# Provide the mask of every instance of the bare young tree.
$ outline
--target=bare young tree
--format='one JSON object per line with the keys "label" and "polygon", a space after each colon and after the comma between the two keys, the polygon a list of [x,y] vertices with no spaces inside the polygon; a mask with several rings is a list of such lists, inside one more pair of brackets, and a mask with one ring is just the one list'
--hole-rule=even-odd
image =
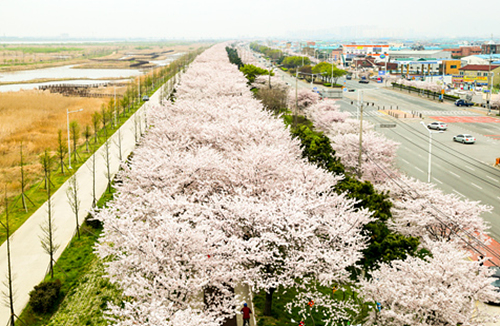
{"label": "bare young tree", "polygon": [[66,192],[68,200],[69,203],[75,215],[76,227],[76,228],[78,239],[80,239],[80,231],[79,216],[79,212],[81,204],[81,201],[79,197],[79,189],[76,177],[74,174],[69,180],[69,186]]}
{"label": "bare young tree", "polygon": [[45,150],[43,154],[39,157],[40,164],[41,164],[44,175],[42,180],[37,187],[37,189],[42,184],[44,184],[44,189],[49,189],[49,185],[54,186],[49,177],[52,168],[53,162],[54,164],[53,159],[48,151],[49,150]]}
{"label": "bare young tree", "polygon": [[88,125],[86,125],[83,130],[82,135],[85,139],[86,151],[88,154],[89,150],[89,142],[92,135],[90,126]]}
{"label": "bare young tree", "polygon": [[7,258],[7,277],[6,284],[8,291],[7,293],[3,293],[6,298],[5,304],[9,307],[10,311],[10,317],[8,326],[15,326],[15,317],[17,317],[15,313],[14,306],[13,280],[11,260],[10,238],[9,219],[8,201],[7,194],[7,190],[5,189],[4,199],[5,219],[5,223],[0,221],[0,224],[5,228],[6,234]]}
{"label": "bare young tree", "polygon": [[122,159],[122,143],[123,137],[121,133],[121,129],[118,129],[117,133],[115,135],[116,139],[114,139],[114,142],[115,144],[118,148],[118,156],[121,163]]}
{"label": "bare young tree", "polygon": [[80,135],[80,127],[77,121],[71,121],[70,124],[70,130],[71,136],[73,143],[73,159],[76,164],[77,161],[78,156],[79,158],[77,151],[77,145]]}
{"label": "bare young tree", "polygon": [[137,145],[139,137],[138,134],[138,120],[137,115],[134,115],[134,132],[135,142]]}
{"label": "bare young tree", "polygon": [[22,203],[23,207],[27,213],[28,209],[27,204],[26,200],[27,200],[34,206],[36,206],[31,200],[25,193],[26,181],[24,173],[24,164],[23,147],[22,142],[21,140],[20,149],[20,164],[21,184],[21,196],[20,196]]}
{"label": "bare young tree", "polygon": [[107,138],[107,130],[108,120],[108,116],[105,104],[102,104],[100,114],[99,114],[101,119],[102,127],[105,133],[105,138]]}
{"label": "bare young tree", "polygon": [[[55,261],[54,256],[60,246],[54,242],[54,233],[56,229],[54,225],[53,214],[53,210],[51,198],[51,189],[50,182],[48,182],[46,191],[47,197],[47,221],[41,227],[43,233],[40,239],[43,250],[50,256],[49,271],[52,279],[54,276],[54,265]],[[42,155],[41,160],[44,166],[49,167],[43,170],[48,180],[50,180],[50,172],[51,158],[47,150]]]}
{"label": "bare young tree", "polygon": [[98,134],[100,126],[101,118],[101,116],[99,112],[94,112],[92,115],[92,123],[94,135],[94,143],[97,143],[98,141]]}
{"label": "bare young tree", "polygon": [[64,158],[67,152],[67,146],[64,140],[63,141],[62,131],[60,128],[58,131],[58,140],[57,151],[56,149],[57,156],[60,162],[61,173],[64,174],[64,166],[65,168]]}
{"label": "bare young tree", "polygon": [[92,148],[94,154],[91,157],[87,162],[87,166],[91,172],[92,174],[92,197],[93,195],[92,207],[95,207],[97,202],[96,195],[96,157],[95,148]]}
{"label": "bare young tree", "polygon": [[111,161],[110,152],[110,142],[111,141],[107,140],[104,144],[104,151],[102,154],[103,159],[104,157],[106,168],[105,175],[108,181],[107,189],[108,193],[111,193],[111,171],[110,173],[111,164],[110,159]]}

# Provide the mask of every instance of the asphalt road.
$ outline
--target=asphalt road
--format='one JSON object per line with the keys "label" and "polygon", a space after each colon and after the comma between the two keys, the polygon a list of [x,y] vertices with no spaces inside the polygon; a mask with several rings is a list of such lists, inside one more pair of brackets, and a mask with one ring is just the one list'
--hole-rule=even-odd
{"label": "asphalt road", "polygon": [[[490,224],[491,237],[500,242],[500,169],[493,167],[496,157],[500,157],[500,119],[487,115],[487,110],[474,108],[459,108],[448,102],[443,103],[412,93],[412,94],[379,84],[372,81],[368,84],[361,84],[354,80],[339,80],[339,83],[345,83],[348,90],[356,90],[352,92],[344,92],[344,98],[338,101],[342,111],[350,112],[353,118],[356,118],[358,93],[363,91],[364,109],[364,119],[374,123],[377,131],[400,143],[396,161],[397,167],[405,174],[427,182],[428,176],[429,133],[420,122],[427,124],[434,121],[441,121],[448,124],[448,130],[442,133],[432,134],[431,182],[446,193],[455,194],[465,199],[477,201],[493,207],[492,213],[483,214],[483,218]],[[470,133],[476,137],[476,143],[471,145],[458,143],[452,140],[453,136],[462,133]],[[410,117],[411,112],[421,114],[423,118],[401,118],[397,119],[389,115],[382,108],[387,109],[391,108],[401,111],[400,117],[405,113]],[[283,80],[295,87],[295,79],[279,71],[277,75],[282,75]],[[380,128],[380,124],[395,123],[396,128]],[[298,82],[300,88],[312,88],[309,83]]]}

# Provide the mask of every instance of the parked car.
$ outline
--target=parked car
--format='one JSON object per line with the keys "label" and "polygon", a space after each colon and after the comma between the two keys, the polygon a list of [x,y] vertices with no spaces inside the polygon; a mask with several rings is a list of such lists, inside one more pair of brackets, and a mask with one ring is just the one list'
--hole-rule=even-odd
{"label": "parked car", "polygon": [[475,143],[476,139],[472,135],[468,134],[460,134],[458,135],[453,137],[453,140],[458,142],[471,144]]}
{"label": "parked car", "polygon": [[447,130],[447,124],[440,122],[433,122],[427,125],[428,129],[443,130]]}
{"label": "parked car", "polygon": [[142,101],[149,101],[149,97],[150,96],[144,95],[142,99]]}
{"label": "parked car", "polygon": [[352,78],[352,76],[350,75],[346,75],[346,79],[349,80],[353,79]]}
{"label": "parked car", "polygon": [[363,79],[365,80],[359,80],[359,83],[368,84],[369,84],[369,80]]}
{"label": "parked car", "polygon": [[461,107],[459,106],[464,106],[469,107],[474,105],[475,104],[471,102],[467,102],[467,101],[463,99],[459,99],[455,101],[455,105]]}

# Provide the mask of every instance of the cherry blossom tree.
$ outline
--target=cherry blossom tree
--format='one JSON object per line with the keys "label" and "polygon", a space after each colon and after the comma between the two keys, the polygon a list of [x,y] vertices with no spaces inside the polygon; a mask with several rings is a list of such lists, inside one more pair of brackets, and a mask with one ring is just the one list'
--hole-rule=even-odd
{"label": "cherry blossom tree", "polygon": [[481,215],[492,210],[491,206],[481,205],[479,202],[461,198],[453,194],[445,194],[433,184],[423,182],[409,177],[401,176],[400,184],[404,187],[399,187],[389,184],[377,186],[381,191],[390,191],[391,200],[393,204],[393,219],[390,223],[392,228],[402,234],[414,236],[433,241],[455,241],[463,237],[468,238],[468,233],[481,237],[490,226],[482,219]]}
{"label": "cherry blossom tree", "polygon": [[[330,174],[303,160],[299,141],[291,138],[289,130],[252,96],[241,73],[230,65],[223,45],[217,45],[199,56],[181,79],[175,104],[152,108],[149,117],[152,126],[134,153],[129,166],[125,166],[118,177],[124,182],[117,186],[117,195],[108,207],[95,215],[104,223],[104,234],[97,249],[100,256],[107,261],[107,271],[112,282],[116,283],[130,300],[121,307],[112,306],[111,312],[117,325],[172,325],[175,320],[183,326],[196,325],[211,320],[218,324],[235,313],[233,307],[236,303],[232,290],[237,284],[247,283],[257,290],[266,290],[271,303],[273,291],[280,285],[291,286],[298,277],[306,284],[313,281],[328,285],[348,278],[347,268],[359,260],[367,239],[361,232],[362,227],[371,220],[369,212],[355,208],[355,202],[330,190],[341,177]],[[198,299],[203,291],[205,295],[204,304]]]}
{"label": "cherry blossom tree", "polygon": [[289,99],[290,102],[288,107],[295,108],[296,104],[296,99],[298,106],[299,110],[303,110],[314,104],[318,102],[320,98],[319,94],[308,89],[299,89],[296,94],[295,90],[290,90]]}
{"label": "cherry blossom tree", "polygon": [[360,174],[362,179],[370,181],[375,184],[384,182],[387,178],[385,170],[393,171],[394,167],[394,161],[398,143],[394,142],[375,132],[370,131],[363,133],[362,142],[362,164],[360,172],[358,167],[359,159],[359,135],[351,133],[347,134],[339,134],[331,138],[332,142],[332,147],[336,152],[336,156],[338,156],[345,167],[353,172]]}
{"label": "cherry blossom tree", "polygon": [[328,130],[333,128],[334,124],[342,123],[351,115],[347,112],[340,112],[339,109],[340,106],[334,100],[326,99],[310,106],[307,110],[307,114],[312,119],[315,124],[315,126],[321,130]]}
{"label": "cherry blossom tree", "polygon": [[430,249],[431,254],[423,258],[413,257],[408,257],[404,260],[393,261],[389,264],[383,263],[378,270],[373,271],[371,279],[362,280],[360,290],[367,300],[379,304],[380,309],[374,309],[371,314],[370,324],[385,325],[415,325],[419,326],[436,325],[481,325],[485,322],[492,321],[485,312],[478,308],[476,302],[499,301],[500,296],[491,284],[491,270],[484,266],[480,266],[480,262],[468,260],[469,253],[457,249],[450,243],[436,242]]}

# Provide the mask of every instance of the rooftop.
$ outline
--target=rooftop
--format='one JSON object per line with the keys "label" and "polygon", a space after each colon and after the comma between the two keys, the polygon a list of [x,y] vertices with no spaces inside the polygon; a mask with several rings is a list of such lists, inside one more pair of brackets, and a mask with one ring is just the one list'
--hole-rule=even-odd
{"label": "rooftop", "polygon": [[[459,70],[480,71],[490,71],[490,65],[467,65],[465,66],[460,68]],[[499,67],[500,67],[500,65],[491,65],[491,70],[493,70]]]}

